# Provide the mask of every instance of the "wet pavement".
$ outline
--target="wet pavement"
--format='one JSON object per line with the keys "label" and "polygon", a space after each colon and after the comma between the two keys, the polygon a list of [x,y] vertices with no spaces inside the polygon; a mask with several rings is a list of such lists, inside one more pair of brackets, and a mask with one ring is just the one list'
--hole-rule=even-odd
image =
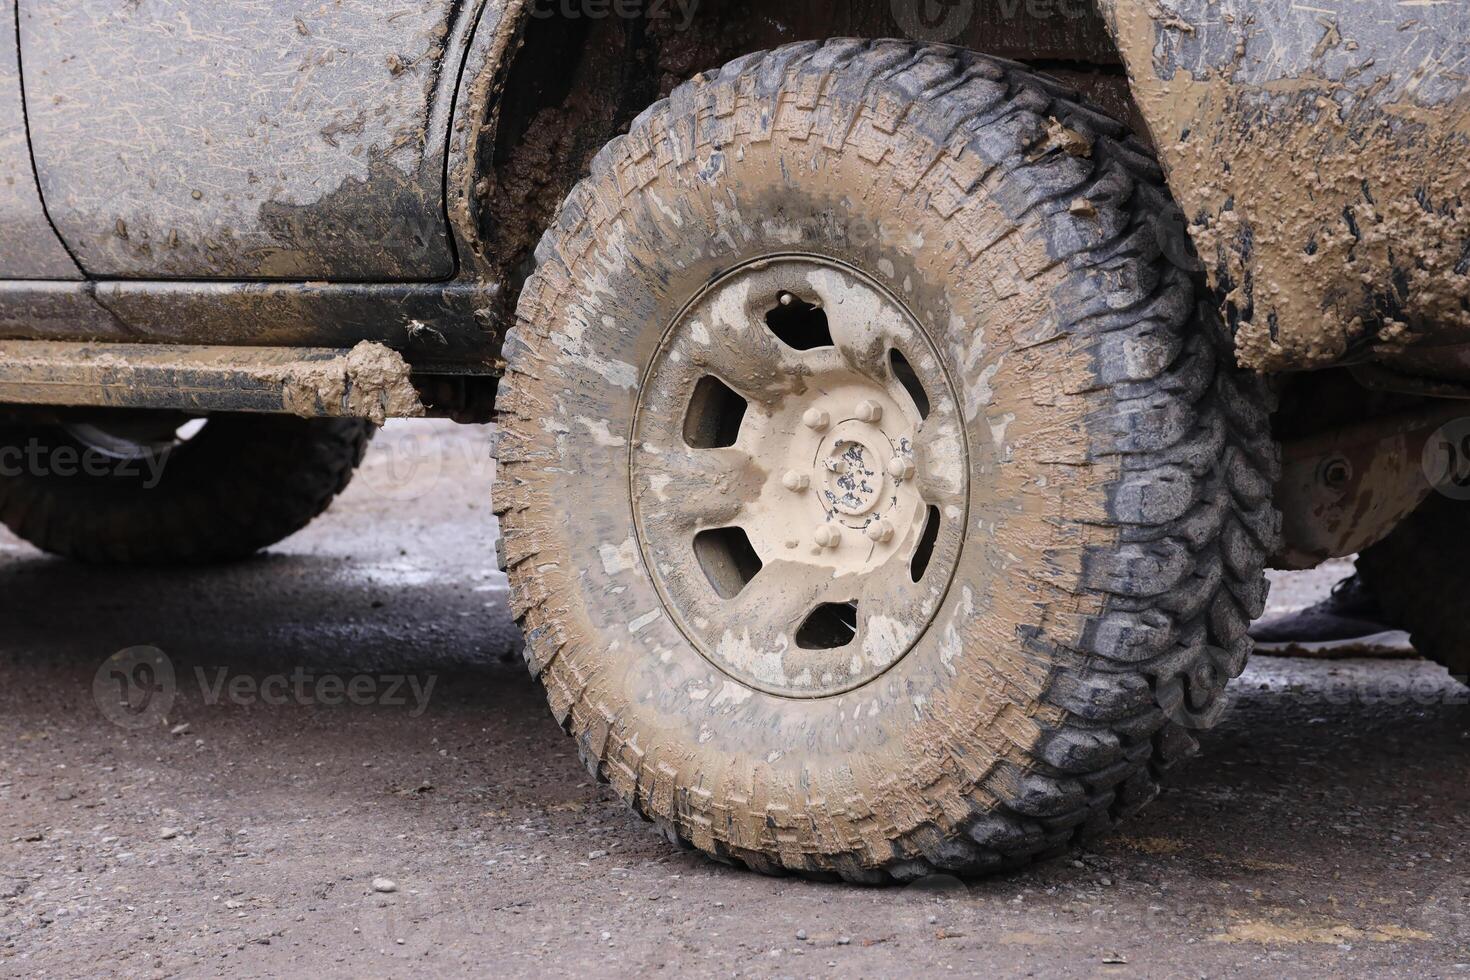
{"label": "wet pavement", "polygon": [[[44,976],[249,974],[384,975],[782,975],[1321,976],[1470,977],[1470,691],[1421,661],[1256,659],[1233,688],[1232,707],[1195,762],[1130,826],[1076,854],[1012,876],[965,883],[945,877],[898,889],[856,888],[742,874],[671,847],[590,780],[517,659],[518,639],[494,553],[488,432],[436,423],[395,423],[379,438],[351,489],[319,522],[253,562],[217,570],[98,570],[60,563],[0,534],[0,975]],[[1344,570],[1340,567],[1278,580],[1273,607],[1307,605]],[[115,709],[118,686],[147,681],[156,692],[146,724]]]}

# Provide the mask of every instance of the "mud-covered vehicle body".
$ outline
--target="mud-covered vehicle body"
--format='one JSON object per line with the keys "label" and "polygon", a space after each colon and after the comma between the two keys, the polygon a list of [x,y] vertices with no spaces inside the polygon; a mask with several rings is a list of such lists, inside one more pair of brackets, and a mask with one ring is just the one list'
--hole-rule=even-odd
{"label": "mud-covered vehicle body", "polygon": [[1218,714],[1265,600],[1265,566],[1300,567],[1354,552],[1426,653],[1464,672],[1468,636],[1441,600],[1461,587],[1462,398],[1470,397],[1470,7],[1371,0],[1304,7],[1281,0],[883,0],[795,4],[752,0],[341,0],[335,3],[9,0],[17,35],[0,46],[0,464],[0,519],[48,551],[99,562],[216,560],[247,555],[302,526],[346,484],[376,422],[426,414],[500,425],[496,507],[528,662],[591,769],[674,840],[748,867],[872,881],[991,869],[1054,853],[1136,810]]}

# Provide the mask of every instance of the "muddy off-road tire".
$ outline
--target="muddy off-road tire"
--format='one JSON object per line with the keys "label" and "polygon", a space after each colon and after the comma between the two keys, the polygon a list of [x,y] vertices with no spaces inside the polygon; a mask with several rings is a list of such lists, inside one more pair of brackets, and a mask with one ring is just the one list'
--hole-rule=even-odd
{"label": "muddy off-road tire", "polygon": [[1470,684],[1470,625],[1464,612],[1465,597],[1470,594],[1470,568],[1467,564],[1463,544],[1470,539],[1470,502],[1435,493],[1387,536],[1358,556],[1357,569],[1366,586],[1377,597],[1392,622],[1408,631],[1415,649],[1426,658],[1442,664],[1463,683]]}
{"label": "muddy off-road tire", "polygon": [[[116,425],[0,427],[0,518],[13,533],[46,551],[81,561],[109,564],[211,563],[245,558],[303,528],[345,488],[362,459],[375,427],[361,420],[311,420],[271,415],[214,415],[187,438],[176,437],[170,423],[143,438],[135,421],[120,435]],[[91,476],[78,461],[89,460]]]}
{"label": "muddy off-road tire", "polygon": [[529,665],[590,768],[671,839],[759,870],[878,882],[995,869],[1058,853],[1151,800],[1161,772],[1195,748],[1187,728],[1210,724],[1250,650],[1245,628],[1264,605],[1263,561],[1278,530],[1267,496],[1276,466],[1263,391],[1234,369],[1228,336],[1198,301],[1184,225],[1142,145],[1067,87],[1016,65],[945,47],[840,40],[751,55],[681,86],[599,154],[541,244],[507,348],[497,503]]}

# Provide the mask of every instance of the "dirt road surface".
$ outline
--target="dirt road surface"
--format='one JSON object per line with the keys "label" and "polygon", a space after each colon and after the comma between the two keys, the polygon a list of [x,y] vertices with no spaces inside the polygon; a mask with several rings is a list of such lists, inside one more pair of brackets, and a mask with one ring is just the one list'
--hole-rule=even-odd
{"label": "dirt road surface", "polygon": [[[0,975],[214,975],[774,976],[1305,977],[1322,974],[1470,978],[1470,716],[1466,693],[1440,669],[1415,661],[1257,659],[1238,683],[1224,724],[1203,737],[1203,755],[1127,830],[1025,873],[968,883],[941,877],[901,889],[871,889],[764,878],[719,866],[666,844],[588,777],[515,655],[518,642],[494,556],[487,432],[411,422],[380,435],[360,478],[324,519],[256,561],[228,569],[104,571],[53,562],[9,537],[0,542]],[[140,645],[161,651],[174,675],[108,674],[104,660]],[[1286,580],[1276,605],[1303,604],[1335,577]],[[151,683],[146,711],[131,714],[117,700],[132,681]]]}

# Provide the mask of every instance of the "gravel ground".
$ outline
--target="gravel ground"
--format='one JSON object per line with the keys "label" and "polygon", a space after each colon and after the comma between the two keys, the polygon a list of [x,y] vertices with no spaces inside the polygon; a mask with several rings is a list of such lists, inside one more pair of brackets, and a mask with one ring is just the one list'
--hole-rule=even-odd
{"label": "gravel ground", "polygon": [[[1196,761],[1125,831],[1025,873],[968,883],[941,877],[900,889],[868,889],[764,878],[715,865],[665,843],[588,778],[515,656],[518,640],[494,557],[487,433],[432,423],[390,425],[350,492],[318,523],[255,561],[227,569],[107,572],[51,561],[11,538],[0,538],[0,586],[6,626],[0,645],[0,973],[19,976],[158,975],[609,975],[882,976],[938,974],[1069,976],[1470,976],[1470,697],[1442,669],[1417,661],[1256,659],[1234,689],[1233,706]],[[114,652],[146,645],[164,652],[174,676],[154,675],[156,717],[139,729],[116,724],[116,680],[100,667]],[[1343,573],[1342,567],[1277,580],[1276,608],[1307,605]]]}

